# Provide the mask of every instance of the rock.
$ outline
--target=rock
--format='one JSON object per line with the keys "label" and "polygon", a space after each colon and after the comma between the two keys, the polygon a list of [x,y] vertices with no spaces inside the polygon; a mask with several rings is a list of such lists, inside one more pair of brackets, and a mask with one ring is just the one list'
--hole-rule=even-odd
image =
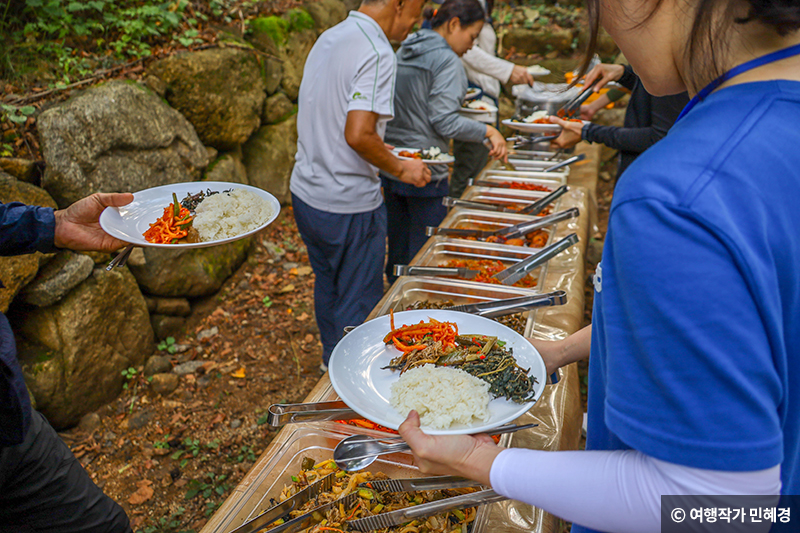
{"label": "rock", "polygon": [[263,69],[263,76],[265,83],[265,91],[267,95],[272,95],[279,89],[283,75],[283,62],[274,58],[269,57],[262,60]]}
{"label": "rock", "polygon": [[154,334],[156,339],[164,339],[168,337],[174,337],[179,335],[186,323],[186,318],[179,316],[171,316],[159,314],[151,314],[150,319]]}
{"label": "rock", "polygon": [[532,29],[517,27],[512,27],[507,30],[502,39],[504,49],[515,48],[517,53],[526,54],[542,54],[546,51],[552,50],[564,54],[572,54],[573,33],[572,30],[559,28],[547,29]]}
{"label": "rock", "polygon": [[137,84],[120,81],[111,81],[87,90],[82,94],[43,112],[37,122],[47,166],[42,182],[43,186],[52,194],[59,206],[64,207],[94,192],[119,192],[136,191],[155,186],[196,180],[208,162],[205,150],[190,123],[177,111],[169,106],[153,93]]}
{"label": "rock", "polygon": [[147,361],[144,368],[144,375],[147,377],[172,371],[172,364],[169,357],[158,355],[152,355]]}
{"label": "rock", "polygon": [[[0,289],[0,312],[6,312],[12,300],[21,289],[36,276],[39,267],[52,257],[52,253],[47,255],[36,252],[31,254],[7,257],[0,257],[0,279],[5,287]],[[16,201],[22,202],[28,205],[35,205],[53,208],[57,207],[55,202],[45,190],[17,179],[3,171],[0,171],[0,202],[5,203]]]}
{"label": "rock", "polygon": [[295,107],[286,95],[279,92],[267,98],[265,102],[261,119],[263,124],[274,124],[282,121],[295,112]]}
{"label": "rock", "polygon": [[160,373],[153,376],[151,383],[151,388],[160,395],[166,395],[171,393],[178,387],[179,381],[178,375],[171,373]]}
{"label": "rock", "polygon": [[208,156],[209,161],[214,161],[217,157],[219,155],[219,151],[215,148],[210,146],[206,146],[205,148]]}
{"label": "rock", "polygon": [[172,371],[173,373],[181,376],[195,373],[195,372],[206,363],[203,361],[189,361],[178,365],[174,367]]}
{"label": "rock", "polygon": [[136,247],[131,252],[126,263],[129,267],[132,266],[143,266],[145,262],[145,257],[143,249]]}
{"label": "rock", "polygon": [[158,77],[154,75],[150,74],[145,76],[143,80],[144,84],[151,90],[160,97],[163,98],[165,97],[167,89],[166,83]]}
{"label": "rock", "polygon": [[184,298],[171,298],[155,297],[153,299],[155,303],[155,313],[174,316],[188,316],[191,312],[191,307],[189,301]]}
{"label": "rock", "polygon": [[256,54],[233,48],[220,48],[170,56],[151,65],[147,72],[161,78],[167,85],[166,98],[169,103],[183,114],[194,126],[203,143],[221,150],[230,150],[244,143],[259,125],[261,112],[265,96],[265,84]]}
{"label": "rock", "polygon": [[281,79],[281,87],[291,101],[296,101],[299,93],[299,89],[302,79],[305,62],[316,39],[317,35],[314,30],[307,29],[291,33],[281,55],[283,61],[283,75]]}
{"label": "rock", "polygon": [[284,203],[290,201],[289,183],[297,149],[297,118],[295,114],[285,121],[278,124],[261,127],[243,147],[243,160],[250,184],[271,192],[280,202]]}
{"label": "rock", "polygon": [[207,167],[203,178],[208,181],[214,181],[249,184],[249,182],[244,164],[242,162],[242,154],[241,147],[237,147],[237,149],[231,152],[223,153]]}
{"label": "rock", "polygon": [[278,260],[285,256],[286,252],[281,246],[276,243],[269,241],[263,241],[263,245],[269,254],[273,259]]}
{"label": "rock", "polygon": [[202,330],[197,334],[196,339],[201,342],[205,340],[210,339],[217,335],[219,331],[218,327],[214,326],[214,327]]}
{"label": "rock", "polygon": [[348,13],[346,5],[340,0],[314,0],[305,2],[304,7],[310,15],[314,21],[317,31],[321,32],[337,24],[346,18]]}
{"label": "rock", "polygon": [[147,306],[148,312],[152,313],[156,313],[157,303],[156,298],[147,296],[144,296],[145,302]]}
{"label": "rock", "polygon": [[40,307],[50,306],[62,298],[71,290],[90,276],[96,264],[90,257],[67,250],[63,250],[59,253],[41,269],[34,279],[20,292],[19,298],[25,303]]}
{"label": "rock", "polygon": [[80,420],[78,427],[82,431],[87,433],[91,433],[100,427],[101,421],[99,414],[95,412],[91,412],[83,416]]}
{"label": "rock", "polygon": [[189,297],[204,296],[216,292],[230,275],[245,261],[252,238],[247,238],[214,247],[175,250],[159,248],[144,248],[145,261],[143,265],[128,265],[142,289],[150,295],[178,297]]}
{"label": "rock", "polygon": [[154,417],[153,413],[148,410],[144,410],[136,413],[131,416],[128,420],[128,429],[139,429],[144,427],[150,423]]}
{"label": "rock", "polygon": [[5,158],[0,158],[0,169],[1,169],[20,181],[31,183],[35,176],[36,163],[33,161],[20,158],[7,157]]}
{"label": "rock", "polygon": [[133,276],[124,268],[107,272],[101,268],[96,268],[92,275],[52,306],[32,309],[10,316],[18,337],[19,355],[27,383],[37,399],[39,409],[57,429],[75,425],[85,413],[95,410],[116,398],[122,388],[123,381],[122,370],[143,364],[147,355],[154,352],[153,335],[145,302]]}
{"label": "rock", "polygon": [[233,429],[236,429],[242,426],[242,420],[240,419],[232,419],[230,423],[230,427]]}

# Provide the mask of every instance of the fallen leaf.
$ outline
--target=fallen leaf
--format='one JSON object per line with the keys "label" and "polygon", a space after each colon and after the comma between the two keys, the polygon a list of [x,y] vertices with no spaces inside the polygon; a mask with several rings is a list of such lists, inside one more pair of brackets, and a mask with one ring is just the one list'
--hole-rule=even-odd
{"label": "fallen leaf", "polygon": [[290,269],[289,272],[290,275],[297,275],[298,273],[298,269],[295,267],[294,267]]}
{"label": "fallen leaf", "polygon": [[309,318],[309,317],[307,313],[303,312],[297,318],[298,321],[303,321]]}
{"label": "fallen leaf", "polygon": [[301,266],[296,269],[296,274],[299,276],[304,276],[308,275],[312,273],[312,268],[309,266]]}
{"label": "fallen leaf", "polygon": [[246,376],[246,369],[245,367],[241,367],[230,375],[234,378],[244,379]]}
{"label": "fallen leaf", "polygon": [[307,343],[313,342],[314,340],[314,336],[310,333],[305,336],[304,341]]}
{"label": "fallen leaf", "polygon": [[295,286],[292,284],[288,284],[279,290],[279,294],[283,294],[291,292],[295,290]]}
{"label": "fallen leaf", "polygon": [[143,503],[151,499],[154,494],[154,490],[149,486],[152,482],[148,480],[143,480],[138,483],[139,487],[137,491],[133,493],[129,499],[128,498],[128,503],[132,505],[138,505]]}

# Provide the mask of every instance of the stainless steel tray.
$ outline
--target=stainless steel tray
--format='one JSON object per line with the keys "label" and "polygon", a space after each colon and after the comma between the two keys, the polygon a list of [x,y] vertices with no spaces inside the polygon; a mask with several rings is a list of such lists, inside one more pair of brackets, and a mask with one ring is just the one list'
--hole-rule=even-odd
{"label": "stainless steel tray", "polygon": [[532,160],[547,160],[552,157],[552,162],[554,163],[559,162],[570,157],[572,150],[566,150],[557,156],[553,157],[556,152],[554,151],[543,151],[515,149],[512,149],[508,151],[509,158]]}
{"label": "stainless steel tray", "polygon": [[484,171],[478,179],[486,179],[486,176],[497,176],[503,178],[507,181],[512,178],[515,179],[520,178],[535,179],[542,180],[541,184],[545,185],[554,189],[558,188],[558,186],[566,184],[568,172],[561,170],[550,172],[544,172],[532,169],[519,169],[515,171],[507,170],[500,168],[491,168]]}
{"label": "stainless steel tray", "polygon": [[[545,187],[552,191],[565,184],[562,180],[549,177],[548,173],[524,173],[516,172],[487,170],[473,181],[498,183],[511,182],[519,182],[533,184]],[[544,174],[545,177],[538,176]]]}
{"label": "stainless steel tray", "polygon": [[[486,259],[499,261],[508,266],[515,264],[536,253],[538,249],[497,244],[435,236],[430,238],[410,264],[426,266],[441,266],[448,261],[454,259],[479,260]],[[537,279],[536,284],[528,289],[533,290],[538,290],[545,277],[547,264],[532,271],[530,275]],[[486,286],[493,286],[493,284],[474,282]]]}
{"label": "stainless steel tray", "polygon": [[[469,186],[465,191],[461,198],[463,200],[486,202],[507,207],[514,204],[530,204],[550,193],[542,191],[534,191],[488,187]],[[555,213],[561,210],[561,205],[563,197],[550,204],[550,210],[546,210],[546,214]],[[508,215],[512,215],[515,213],[504,213]]]}
{"label": "stainless steel tray", "polygon": [[[550,167],[562,161],[562,159],[560,159],[549,161],[543,160],[523,159],[510,156],[508,162],[512,165],[519,171],[539,171]],[[569,175],[570,166],[564,167],[563,174]],[[559,172],[563,172],[560,169]]]}
{"label": "stainless steel tray", "polygon": [[[474,228],[476,224],[481,226],[481,229],[485,229],[490,231],[508,227],[512,225],[535,220],[540,217],[534,216],[510,213],[499,213],[488,211],[458,208],[451,210],[439,226],[443,228]],[[553,236],[557,225],[542,229],[548,233],[547,246],[553,242]]]}
{"label": "stainless steel tray", "polygon": [[[489,284],[460,280],[438,278],[409,276],[399,278],[393,285],[376,307],[374,316],[386,315],[391,311],[403,311],[416,301],[429,301],[436,302],[451,301],[456,305],[487,302],[533,294],[538,292],[530,289]],[[535,322],[536,310],[527,312],[524,335],[530,336]]]}

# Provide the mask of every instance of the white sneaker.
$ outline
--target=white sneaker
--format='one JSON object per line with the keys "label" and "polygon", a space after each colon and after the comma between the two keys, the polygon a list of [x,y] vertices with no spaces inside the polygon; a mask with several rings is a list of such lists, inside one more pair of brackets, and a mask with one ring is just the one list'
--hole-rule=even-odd
{"label": "white sneaker", "polygon": [[587,427],[588,415],[585,411],[583,414],[582,427],[582,434],[585,438],[586,437],[587,431]]}
{"label": "white sneaker", "polygon": [[328,367],[325,363],[321,363],[320,367],[319,368],[322,373],[326,373],[328,371]]}

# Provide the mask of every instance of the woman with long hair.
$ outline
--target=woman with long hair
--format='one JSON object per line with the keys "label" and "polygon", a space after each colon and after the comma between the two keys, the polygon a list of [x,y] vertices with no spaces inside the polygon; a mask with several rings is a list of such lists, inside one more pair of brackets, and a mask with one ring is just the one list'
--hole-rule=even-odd
{"label": "woman with long hair", "polygon": [[[506,141],[496,128],[465,117],[459,113],[467,88],[467,77],[459,57],[472,47],[474,41],[483,26],[484,12],[477,0],[446,0],[435,13],[428,11],[427,16],[431,17],[432,29],[423,29],[408,37],[397,52],[397,73],[394,106],[394,119],[387,124],[385,142],[395,146],[425,149],[434,147],[448,154],[450,139],[457,139],[481,143],[485,138],[492,144],[491,155],[497,158],[506,158]],[[447,213],[442,203],[442,198],[448,194],[448,165],[431,165],[431,182],[423,188],[410,187],[386,173],[381,173],[388,216],[388,253],[387,276],[393,281],[393,264],[407,264],[426,241],[425,226],[438,226]]]}
{"label": "woman with long hair", "polygon": [[420,432],[418,416],[412,412],[400,429],[423,472],[457,473],[492,485],[499,493],[535,505],[574,523],[572,531],[661,531],[661,495],[800,495],[800,208],[800,128],[800,3],[794,0],[588,0],[594,43],[599,22],[611,34],[649,92],[658,96],[688,91],[693,98],[666,137],[638,158],[618,181],[611,207],[602,261],[596,270],[593,325],[558,343],[536,342],[550,370],[588,356],[590,350],[587,451],[553,452],[499,448],[482,436],[432,437]]}

